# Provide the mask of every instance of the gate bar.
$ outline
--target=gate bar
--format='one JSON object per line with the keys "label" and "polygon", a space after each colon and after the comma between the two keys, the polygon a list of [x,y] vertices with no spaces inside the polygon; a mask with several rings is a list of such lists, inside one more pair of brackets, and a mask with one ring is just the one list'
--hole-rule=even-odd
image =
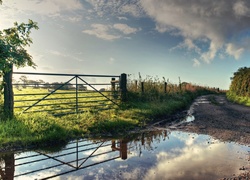
{"label": "gate bar", "polygon": [[81,74],[68,74],[52,73],[39,73],[23,72],[13,72],[13,74],[20,74],[35,75],[45,75],[60,76],[82,76],[97,77],[119,77],[121,76],[115,75],[97,75]]}

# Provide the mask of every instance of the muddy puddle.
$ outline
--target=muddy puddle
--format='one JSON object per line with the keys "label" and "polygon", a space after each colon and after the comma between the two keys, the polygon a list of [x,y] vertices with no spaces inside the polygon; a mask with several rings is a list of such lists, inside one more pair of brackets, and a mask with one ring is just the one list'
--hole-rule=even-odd
{"label": "muddy puddle", "polygon": [[138,134],[131,135],[131,137],[124,139],[85,139],[73,141],[62,147],[56,150],[34,150],[22,151],[5,154],[0,154],[0,164],[1,168],[0,173],[2,179],[76,179],[167,179],[218,179],[226,177],[231,177],[248,171],[250,160],[250,147],[232,143],[221,142],[206,135],[201,135],[176,131],[162,130],[148,131]]}

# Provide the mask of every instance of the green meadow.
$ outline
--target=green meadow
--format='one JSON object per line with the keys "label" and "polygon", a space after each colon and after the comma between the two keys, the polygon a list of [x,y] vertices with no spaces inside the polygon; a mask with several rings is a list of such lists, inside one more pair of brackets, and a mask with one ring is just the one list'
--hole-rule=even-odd
{"label": "green meadow", "polygon": [[[86,91],[66,90],[57,90],[54,92],[49,92],[48,89],[40,88],[35,88],[30,87],[21,89],[14,88],[14,98],[15,104],[14,102],[15,112],[21,113],[25,111],[25,113],[42,112],[49,112],[53,114],[62,114],[73,113],[77,111],[81,112],[96,109],[100,110],[101,109],[106,109],[112,106],[112,104],[118,103],[118,101],[111,92],[104,92]],[[54,89],[49,90],[53,91]]]}

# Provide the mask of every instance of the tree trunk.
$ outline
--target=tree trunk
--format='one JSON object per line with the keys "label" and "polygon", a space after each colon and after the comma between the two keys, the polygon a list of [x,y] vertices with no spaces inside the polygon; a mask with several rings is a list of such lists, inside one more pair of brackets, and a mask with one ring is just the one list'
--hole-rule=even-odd
{"label": "tree trunk", "polygon": [[9,119],[13,118],[14,112],[14,102],[13,95],[12,78],[13,66],[11,63],[9,66],[9,71],[4,73],[3,77],[4,85],[4,111],[5,119]]}

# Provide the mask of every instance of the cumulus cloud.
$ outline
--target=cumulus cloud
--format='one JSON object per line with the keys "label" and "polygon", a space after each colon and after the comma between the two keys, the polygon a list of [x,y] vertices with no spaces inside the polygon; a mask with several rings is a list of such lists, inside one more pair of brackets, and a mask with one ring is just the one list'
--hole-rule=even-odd
{"label": "cumulus cloud", "polygon": [[244,1],[237,1],[233,6],[234,13],[239,16],[249,16],[250,14],[250,9],[249,9]]}
{"label": "cumulus cloud", "polygon": [[[91,27],[93,29],[84,30],[81,32],[91,35],[93,35],[101,39],[106,40],[112,41],[113,40],[118,39],[123,37],[123,35],[135,34],[136,32],[140,30],[141,29],[133,28],[131,27],[126,24],[116,24],[112,25],[98,24],[92,24]],[[116,32],[113,31],[116,30]],[[123,38],[128,38],[126,37],[125,37]]]}
{"label": "cumulus cloud", "polygon": [[230,43],[226,45],[226,52],[230,55],[234,57],[235,59],[239,59],[244,50],[244,48],[237,48],[234,44]]}
{"label": "cumulus cloud", "polygon": [[[208,1],[196,0],[186,1],[172,0],[140,0],[140,3],[147,15],[155,21],[156,26],[156,30],[162,33],[166,32],[176,36],[180,36],[184,38],[184,41],[178,47],[184,47],[189,50],[193,50],[199,54],[199,59],[207,63],[209,63],[217,56],[219,51],[224,49],[227,54],[237,59],[238,59],[244,50],[243,45],[239,40],[239,36],[242,36],[241,32],[250,28],[249,19],[250,21],[250,1],[242,0],[237,1],[233,0]],[[194,43],[198,41],[203,41],[208,44],[208,48],[199,49],[197,44]]]}
{"label": "cumulus cloud", "polygon": [[118,30],[127,35],[130,34],[135,33],[140,30],[136,28],[133,28],[129,26],[126,24],[114,24],[113,27]]}
{"label": "cumulus cloud", "polygon": [[[187,142],[187,146],[181,149],[174,149],[179,151],[177,156],[171,152],[160,152],[156,154],[157,158],[157,162],[155,167],[153,167],[146,172],[144,179],[148,180],[155,179],[165,179],[170,177],[174,177],[174,179],[199,179],[202,175],[206,180],[206,178],[211,179],[217,179],[219,172],[235,172],[237,166],[220,166],[220,161],[215,161],[214,157],[218,157],[218,154],[222,155],[218,158],[226,158],[229,154],[226,148],[223,144],[215,144],[211,146],[199,145],[192,145],[192,142]],[[212,164],[217,167],[216,172],[214,167],[211,167],[211,163]],[[235,162],[237,165],[241,163]]]}
{"label": "cumulus cloud", "polygon": [[93,35],[99,38],[106,40],[113,40],[121,38],[119,37],[121,36],[109,34],[109,32],[110,26],[102,24],[92,24],[91,27],[93,29],[81,31],[84,33],[91,35]]}
{"label": "cumulus cloud", "polygon": [[195,52],[199,54],[201,53],[201,49],[192,41],[194,40],[192,40],[188,38],[186,39],[181,43],[177,45],[177,46],[170,49],[171,51],[177,49],[181,49],[185,48],[189,50],[194,50]]}

